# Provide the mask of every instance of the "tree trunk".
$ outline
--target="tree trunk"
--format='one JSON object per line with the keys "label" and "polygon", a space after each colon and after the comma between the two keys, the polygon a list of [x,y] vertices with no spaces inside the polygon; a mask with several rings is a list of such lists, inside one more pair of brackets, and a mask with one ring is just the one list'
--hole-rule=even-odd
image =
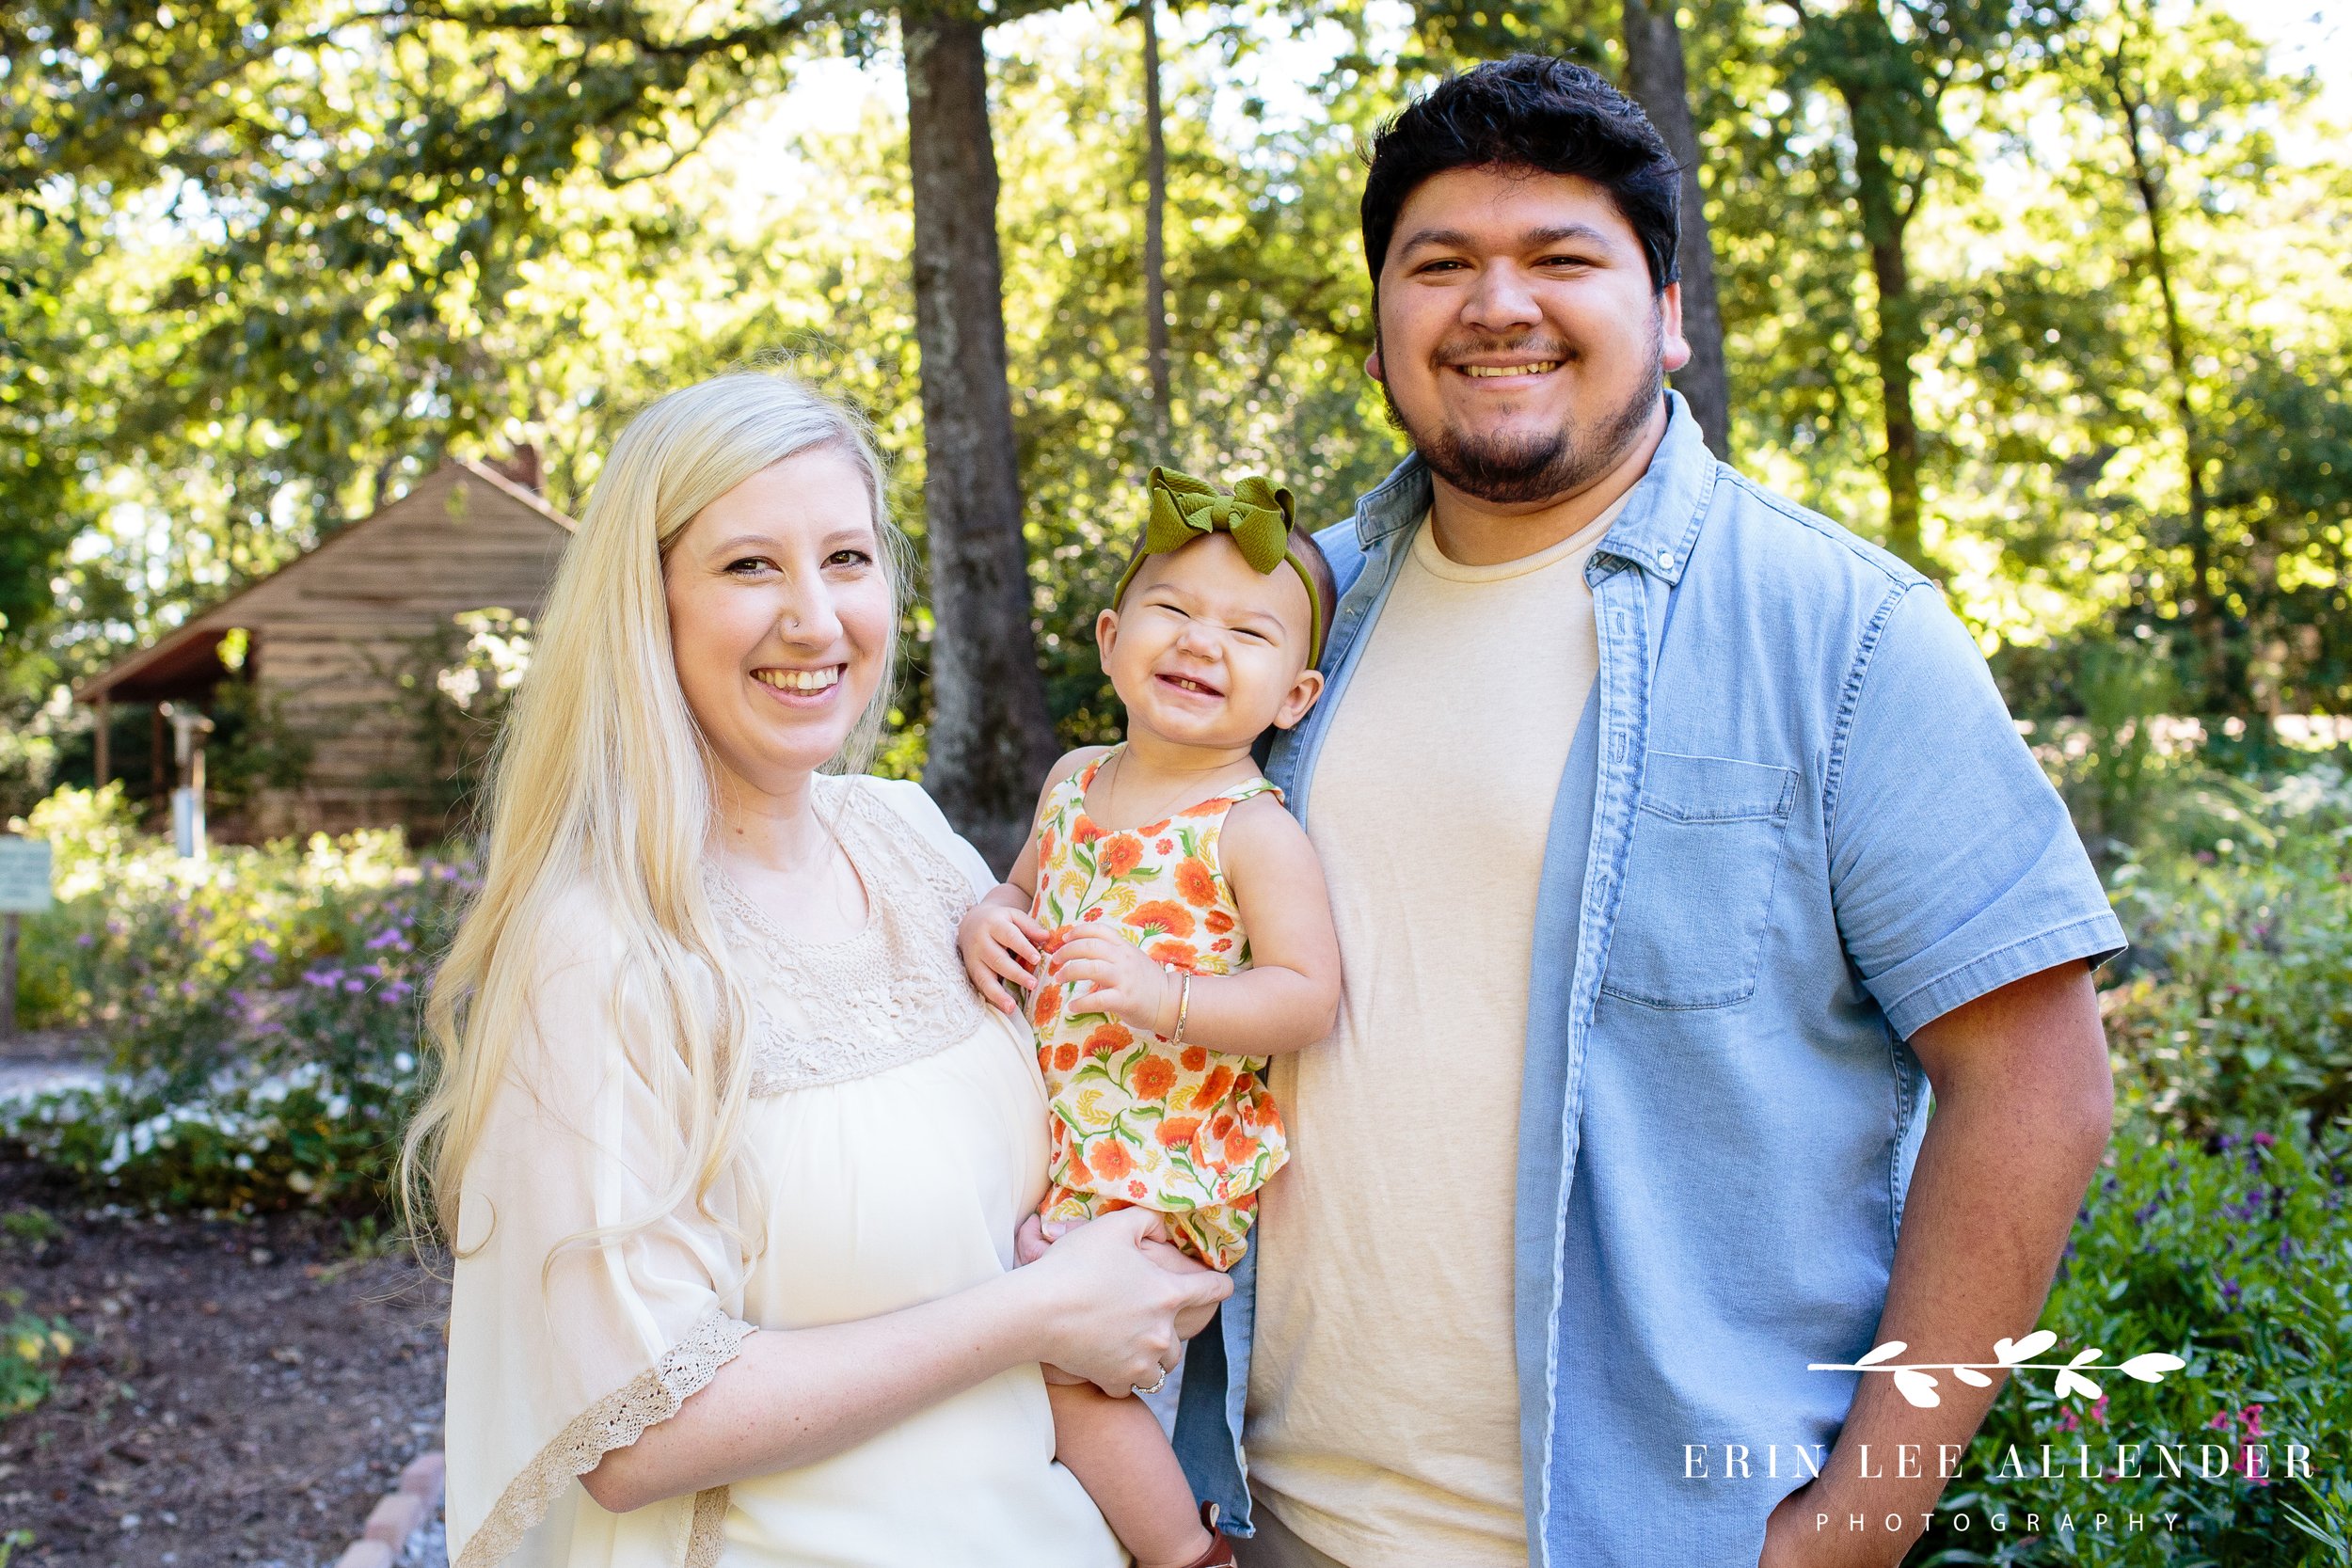
{"label": "tree trunk", "polygon": [[2235,668],[2223,614],[2222,596],[2216,582],[2201,436],[2191,398],[2193,368],[2173,282],[2166,230],[2163,175],[2143,144],[2143,118],[2148,105],[2131,87],[2121,50],[2108,62],[2131,158],[2133,183],[2149,229],[2151,266],[2158,284],[2174,387],[2174,401],[2182,434],[2185,469],[2190,589],[2186,610],[2202,658],[2206,688],[2203,705],[2207,711],[2243,707],[2243,673]]}
{"label": "tree trunk", "polygon": [[1914,565],[1927,570],[1921,530],[1920,438],[1915,408],[1915,358],[1921,346],[1922,326],[1918,303],[1909,285],[1904,234],[1912,213],[1900,188],[1869,87],[1860,84],[1841,84],[1854,135],[1857,204],[1877,293],[1877,325],[1873,351],[1882,390],[1885,480],[1889,498],[1885,547]]}
{"label": "tree trunk", "polygon": [[1709,447],[1720,459],[1729,457],[1730,395],[1709,231],[1698,173],[1701,156],[1689,100],[1683,48],[1672,1],[1623,0],[1622,29],[1630,95],[1642,105],[1682,169],[1678,253],[1684,333],[1692,353],[1689,363],[1671,377],[1674,386],[1690,404]]}
{"label": "tree trunk", "polygon": [[926,463],[925,509],[934,625],[930,659],[933,705],[925,783],[949,819],[1000,873],[1009,867],[1027,833],[1038,788],[1055,755],[1054,734],[1036,651],[1007,369],[996,212],[998,175],[989,120],[983,25],[973,17],[911,10],[902,13],[909,102],[909,144],[914,217],[914,271]]}
{"label": "tree trunk", "polygon": [[1907,263],[1899,227],[1891,238],[1870,242],[1869,248],[1877,290],[1879,321],[1874,351],[1883,397],[1888,508],[1886,547],[1911,564],[1926,570],[1921,523],[1919,433],[1915,410],[1913,356],[1918,337],[1916,303],[1908,287]]}
{"label": "tree trunk", "polygon": [[1148,371],[1152,389],[1154,461],[1164,460],[1171,424],[1166,293],[1164,224],[1167,197],[1167,165],[1155,0],[1139,0],[1138,13],[1142,27],[1145,111],[1147,198],[1142,265]]}

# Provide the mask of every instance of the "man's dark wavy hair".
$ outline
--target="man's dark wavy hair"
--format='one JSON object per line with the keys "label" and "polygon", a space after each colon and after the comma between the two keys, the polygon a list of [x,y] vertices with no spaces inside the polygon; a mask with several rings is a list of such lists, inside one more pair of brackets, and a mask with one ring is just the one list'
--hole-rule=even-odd
{"label": "man's dark wavy hair", "polygon": [[1399,213],[1411,192],[1431,176],[1458,167],[1518,168],[1587,179],[1608,190],[1644,247],[1654,292],[1677,280],[1680,168],[1641,107],[1591,69],[1550,56],[1522,54],[1450,77],[1387,123],[1374,142],[1360,210],[1365,258],[1375,289]]}

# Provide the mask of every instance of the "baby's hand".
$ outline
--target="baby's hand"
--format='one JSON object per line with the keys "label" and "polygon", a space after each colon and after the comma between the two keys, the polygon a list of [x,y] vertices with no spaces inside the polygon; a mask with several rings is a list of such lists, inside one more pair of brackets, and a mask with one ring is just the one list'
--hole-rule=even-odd
{"label": "baby's hand", "polygon": [[960,923],[958,945],[972,984],[990,1004],[1008,1013],[1019,1012],[1019,1005],[1005,987],[1007,981],[1025,988],[1033,987],[1040,948],[1047,934],[1042,925],[1024,910],[984,899],[968,910]]}
{"label": "baby's hand", "polygon": [[1053,979],[1066,987],[1083,982],[1090,988],[1082,1001],[1073,1000],[1069,1010],[1078,1013],[1104,1013],[1152,1034],[1165,1034],[1174,1027],[1180,981],[1108,925],[1096,923],[1073,926],[1052,959]]}
{"label": "baby's hand", "polygon": [[1033,1212],[1017,1227],[1015,1239],[1016,1262],[1020,1267],[1032,1264],[1043,1257],[1062,1227],[1057,1224],[1053,1234],[1048,1234],[1041,1216]]}

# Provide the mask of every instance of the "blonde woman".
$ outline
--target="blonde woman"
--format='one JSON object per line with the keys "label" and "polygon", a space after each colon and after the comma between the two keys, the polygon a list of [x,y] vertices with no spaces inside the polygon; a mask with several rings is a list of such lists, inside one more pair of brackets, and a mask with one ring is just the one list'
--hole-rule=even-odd
{"label": "blonde woman", "polygon": [[1115,1393],[1159,1382],[1177,1336],[1231,1287],[1145,1241],[1141,1212],[1102,1219],[1016,1272],[1013,1232],[1042,1192],[1048,1152],[1041,1086],[1027,1041],[969,990],[954,944],[959,916],[994,879],[916,785],[819,771],[870,744],[887,691],[901,581],[878,458],[853,418],[787,377],[736,373],[661,399],[622,434],[557,578],[536,657],[498,759],[485,884],[437,979],[431,1018],[444,1057],[437,1092],[407,1148],[456,1252],[447,1422],[450,1543],[456,1567],[677,1568],[682,1564],[1110,1568],[1125,1559],[1076,1481],[1057,1465],[1040,1361],[1064,1366]]}

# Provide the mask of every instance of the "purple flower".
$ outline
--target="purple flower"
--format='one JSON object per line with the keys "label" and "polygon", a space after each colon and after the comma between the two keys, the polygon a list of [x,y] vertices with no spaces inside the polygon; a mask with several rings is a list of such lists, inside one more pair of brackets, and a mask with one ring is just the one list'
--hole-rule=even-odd
{"label": "purple flower", "polygon": [[2267,1132],[2257,1132],[2251,1135],[2251,1140],[2255,1145],[2266,1148],[2274,1146],[2276,1142],[2275,1135]]}
{"label": "purple flower", "polygon": [[371,937],[365,943],[366,950],[373,952],[397,943],[401,942],[401,933],[397,927],[389,927]]}
{"label": "purple flower", "polygon": [[317,988],[331,989],[339,985],[342,977],[342,973],[339,968],[316,967],[304,972],[301,977],[304,983]]}
{"label": "purple flower", "polygon": [[250,943],[246,951],[249,958],[258,962],[269,962],[274,959],[275,954],[266,942],[258,940]]}

